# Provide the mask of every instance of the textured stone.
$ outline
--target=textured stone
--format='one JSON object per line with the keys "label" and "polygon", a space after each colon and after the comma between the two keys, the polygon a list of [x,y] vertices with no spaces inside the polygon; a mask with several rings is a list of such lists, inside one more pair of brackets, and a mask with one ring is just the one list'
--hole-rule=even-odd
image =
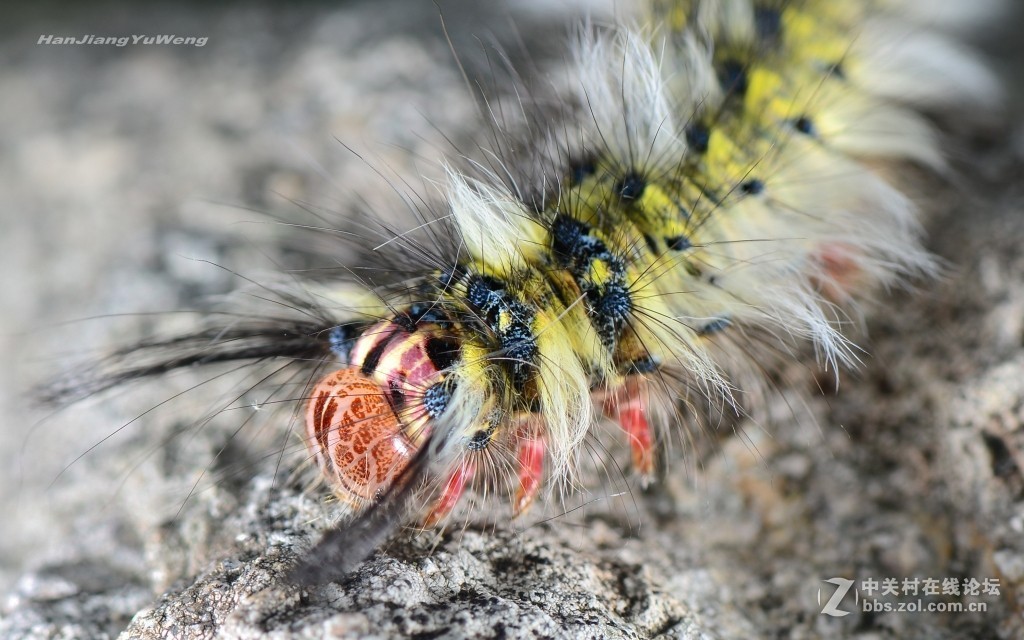
{"label": "textured stone", "polygon": [[[35,423],[23,390],[85,349],[101,351],[159,327],[188,327],[194,316],[164,314],[57,325],[60,321],[101,314],[181,309],[238,286],[232,271],[256,278],[295,258],[291,251],[269,254],[283,231],[259,211],[306,225],[318,222],[295,203],[341,217],[356,191],[384,212],[397,202],[376,169],[402,176],[440,173],[431,162],[449,148],[441,130],[458,142],[474,112],[431,5],[362,2],[340,6],[149,9],[127,18],[68,12],[25,16],[0,48],[9,63],[0,70],[0,199],[5,285],[1,291],[5,359],[20,365],[0,372],[5,427],[0,434],[3,518],[0,522],[0,636],[14,638],[176,638],[465,637],[501,638],[1018,637],[1024,632],[1018,612],[1024,591],[1024,257],[1024,208],[1012,190],[1024,161],[1011,141],[955,142],[965,176],[955,190],[926,177],[910,180],[929,213],[930,247],[950,263],[945,276],[914,291],[881,296],[868,321],[864,367],[843,375],[839,389],[805,357],[776,373],[763,424],[748,423],[699,460],[678,461],[660,486],[645,493],[610,467],[607,482],[529,521],[490,525],[477,513],[464,528],[438,533],[404,532],[357,570],[349,582],[301,590],[282,581],[283,574],[331,521],[334,511],[295,463],[304,456],[260,393],[231,402],[245,377],[224,377],[163,406],[157,404],[210,376],[192,371],[95,400]],[[1000,578],[1003,595],[974,598],[990,607],[985,614],[861,614],[835,619],[820,615],[818,592],[832,578]],[[46,48],[33,43],[43,33],[188,33],[210,37],[206,48]],[[500,15],[486,19],[467,2],[451,4],[445,15],[459,48],[473,48],[464,34],[505,26]],[[564,25],[543,12],[523,18],[522,32],[550,44]],[[89,448],[150,407],[155,407],[95,449]],[[487,65],[469,55],[470,74]],[[366,162],[334,141],[356,148]]]}

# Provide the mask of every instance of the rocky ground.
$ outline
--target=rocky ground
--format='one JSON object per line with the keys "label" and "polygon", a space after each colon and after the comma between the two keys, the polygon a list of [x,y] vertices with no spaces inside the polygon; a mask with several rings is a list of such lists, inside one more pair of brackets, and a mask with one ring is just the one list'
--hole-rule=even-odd
{"label": "rocky ground", "polygon": [[[1018,118],[951,141],[959,179],[912,178],[915,196],[929,209],[930,248],[949,263],[943,279],[882,298],[868,321],[865,364],[833,390],[809,358],[780,370],[765,425],[751,425],[697,464],[683,465],[653,492],[619,479],[533,520],[430,534],[405,532],[362,566],[347,584],[300,590],[282,576],[332,519],[332,506],[272,454],[291,444],[256,396],[246,396],[207,425],[196,421],[216,413],[244,377],[223,378],[125,424],[144,411],[210,376],[196,371],[129,388],[51,416],[32,408],[26,392],[34,381],[156,328],[189,327],[188,314],[112,315],[185,309],[236,288],[242,281],[293,264],[294,252],[276,250],[277,218],[312,225],[318,213],[345,212],[357,194],[378,212],[396,206],[386,176],[438,176],[437,159],[463,140],[475,111],[432,4],[390,1],[282,6],[191,5],[177,10],[43,5],[5,20],[0,48],[0,176],[2,341],[0,459],[0,636],[13,638],[396,637],[770,638],[1020,637],[1024,627],[1024,200],[1016,187],[1024,173],[1024,140]],[[471,34],[492,34],[515,55],[523,42],[541,66],[556,65],[567,14],[525,5],[485,16],[469,1],[440,3],[449,32],[472,77],[486,75],[487,63]],[[999,595],[922,596],[922,602],[983,603],[985,613],[858,612],[839,618],[821,615],[833,579],[999,579]],[[41,46],[35,40],[44,34],[191,34],[210,38],[204,46]],[[410,187],[428,195],[433,187],[423,180]],[[997,55],[1012,68],[1016,49]]]}

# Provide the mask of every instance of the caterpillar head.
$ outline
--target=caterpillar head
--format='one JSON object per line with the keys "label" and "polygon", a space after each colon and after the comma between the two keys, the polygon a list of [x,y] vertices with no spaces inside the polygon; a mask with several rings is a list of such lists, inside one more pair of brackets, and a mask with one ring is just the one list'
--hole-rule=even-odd
{"label": "caterpillar head", "polygon": [[349,355],[350,366],[331,372],[315,386],[306,409],[306,433],[308,446],[321,471],[331,484],[340,500],[357,512],[377,501],[405,469],[416,451],[429,437],[435,420],[447,409],[453,388],[446,373],[458,355],[458,345],[440,326],[430,323],[403,326],[393,321],[384,321],[370,327],[361,333]]}
{"label": "caterpillar head", "polygon": [[[358,330],[347,341],[350,347],[334,349],[348,365],[324,376],[314,388],[306,407],[306,437],[310,454],[342,503],[357,515],[386,498],[387,492],[398,484],[409,482],[431,485],[430,507],[422,517],[423,526],[435,526],[451,513],[483,464],[516,471],[504,475],[514,515],[530,507],[541,488],[546,450],[542,426],[536,413],[524,409],[524,398],[519,398],[494,358],[502,358],[476,342],[477,333],[460,331],[460,325],[443,320],[437,313],[426,315],[407,311]],[[428,459],[421,473],[406,473],[417,454]],[[495,474],[483,474],[484,479],[493,480]]]}

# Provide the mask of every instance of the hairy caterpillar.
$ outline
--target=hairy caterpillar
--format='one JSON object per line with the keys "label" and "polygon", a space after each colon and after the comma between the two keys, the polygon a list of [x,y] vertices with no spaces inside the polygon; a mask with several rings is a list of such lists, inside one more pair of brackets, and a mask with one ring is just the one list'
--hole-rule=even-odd
{"label": "hairy caterpillar", "polygon": [[[745,350],[791,336],[816,340],[826,360],[849,360],[854,354],[838,333],[833,304],[864,295],[862,285],[892,282],[930,267],[919,248],[909,202],[849,155],[906,157],[935,166],[941,162],[924,120],[884,96],[873,101],[859,79],[849,37],[869,7],[849,3],[834,11],[811,2],[751,7],[738,3],[656,6],[648,28],[586,35],[577,61],[580,73],[574,128],[539,134],[536,163],[548,173],[528,184],[498,175],[452,176],[441,212],[456,222],[437,233],[438,246],[453,238],[453,251],[428,257],[438,264],[402,268],[419,272],[424,289],[407,291],[417,280],[379,289],[363,303],[343,299],[367,288],[338,284],[287,300],[318,317],[293,323],[256,318],[124,352],[126,368],[98,387],[195,363],[270,358],[312,362],[309,386],[286,396],[295,405],[322,390],[316,380],[339,382],[347,393],[321,395],[324,404],[351,410],[354,389],[373,385],[381,438],[395,440],[354,463],[372,465],[401,456],[406,463],[386,468],[376,486],[361,480],[363,471],[339,470],[339,498],[375,532],[388,531],[376,518],[405,518],[406,501],[425,479],[429,518],[441,517],[471,474],[523,509],[540,487],[538,459],[549,476],[565,476],[601,409],[625,422],[639,472],[650,475],[654,461],[651,440],[693,416],[676,408],[676,394],[692,405],[739,402],[736,380],[748,380]],[[921,105],[957,97],[936,78],[916,78]],[[784,39],[811,15],[822,40]],[[308,422],[329,440],[335,424],[320,410]],[[643,425],[652,409],[667,413],[653,431]],[[434,411],[428,436],[415,410]],[[891,135],[865,142],[885,122]],[[338,576],[351,561],[343,561],[323,577]],[[150,353],[157,359],[153,365],[132,364]],[[838,117],[832,109],[851,109],[856,116]],[[456,380],[450,391],[434,379]],[[972,67],[963,76],[987,77]]]}
{"label": "hairy caterpillar", "polygon": [[[188,365],[279,357],[346,364],[310,389],[306,439],[345,507],[360,515],[378,501],[388,508],[399,491],[425,481],[444,487],[426,518],[433,525],[449,512],[480,465],[486,482],[502,481],[500,468],[512,468],[515,487],[494,491],[513,495],[516,513],[528,506],[541,486],[544,466],[563,478],[595,418],[591,404],[597,394],[628,435],[638,473],[653,473],[651,412],[673,413],[686,388],[733,403],[730,376],[720,363],[740,359],[714,335],[767,329],[772,339],[811,338],[831,364],[855,357],[837,330],[842,313],[832,304],[856,296],[858,280],[887,283],[931,267],[918,247],[912,206],[899,192],[846,156],[864,148],[933,165],[942,163],[927,125],[908,108],[886,100],[892,78],[875,79],[876,67],[912,67],[899,61],[865,61],[847,34],[871,6],[795,3],[654,3],[648,32],[624,30],[585,35],[578,45],[578,101],[591,112],[565,140],[556,140],[554,193],[530,194],[496,174],[470,179],[452,171],[445,197],[455,234],[453,252],[433,257],[439,269],[364,294],[360,287],[330,284],[317,293],[321,308],[301,298],[290,301],[322,316],[292,325],[242,323],[130,349],[127,358],[173,349],[175,357],[96,381],[103,386]],[[948,98],[950,77],[917,77],[921,99]],[[985,75],[949,50],[953,68],[966,67],[972,79]],[[328,575],[343,575],[350,561]]]}

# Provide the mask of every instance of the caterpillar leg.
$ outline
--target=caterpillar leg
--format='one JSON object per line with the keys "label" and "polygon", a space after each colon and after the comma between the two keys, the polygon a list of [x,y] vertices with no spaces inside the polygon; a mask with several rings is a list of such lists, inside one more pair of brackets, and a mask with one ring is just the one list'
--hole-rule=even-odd
{"label": "caterpillar leg", "polygon": [[517,447],[518,482],[513,503],[513,518],[527,511],[539,494],[542,486],[544,466],[544,461],[547,451],[547,442],[541,432],[524,427],[518,440]]}
{"label": "caterpillar leg", "polygon": [[475,474],[476,470],[476,465],[470,458],[462,459],[455,469],[449,476],[445,483],[440,496],[436,499],[424,520],[422,526],[426,529],[433,528],[448,516],[458,503]]}
{"label": "caterpillar leg", "polygon": [[654,441],[648,417],[649,413],[649,397],[646,380],[639,376],[629,376],[621,386],[610,394],[604,401],[603,408],[605,416],[615,421],[627,435],[630,447],[633,467],[640,475],[644,487],[652,480],[654,471]]}
{"label": "caterpillar leg", "polygon": [[822,244],[817,253],[817,260],[822,271],[814,278],[822,295],[827,299],[834,302],[843,303],[849,301],[865,276],[858,261],[856,250],[848,245],[838,242],[831,242]]}

